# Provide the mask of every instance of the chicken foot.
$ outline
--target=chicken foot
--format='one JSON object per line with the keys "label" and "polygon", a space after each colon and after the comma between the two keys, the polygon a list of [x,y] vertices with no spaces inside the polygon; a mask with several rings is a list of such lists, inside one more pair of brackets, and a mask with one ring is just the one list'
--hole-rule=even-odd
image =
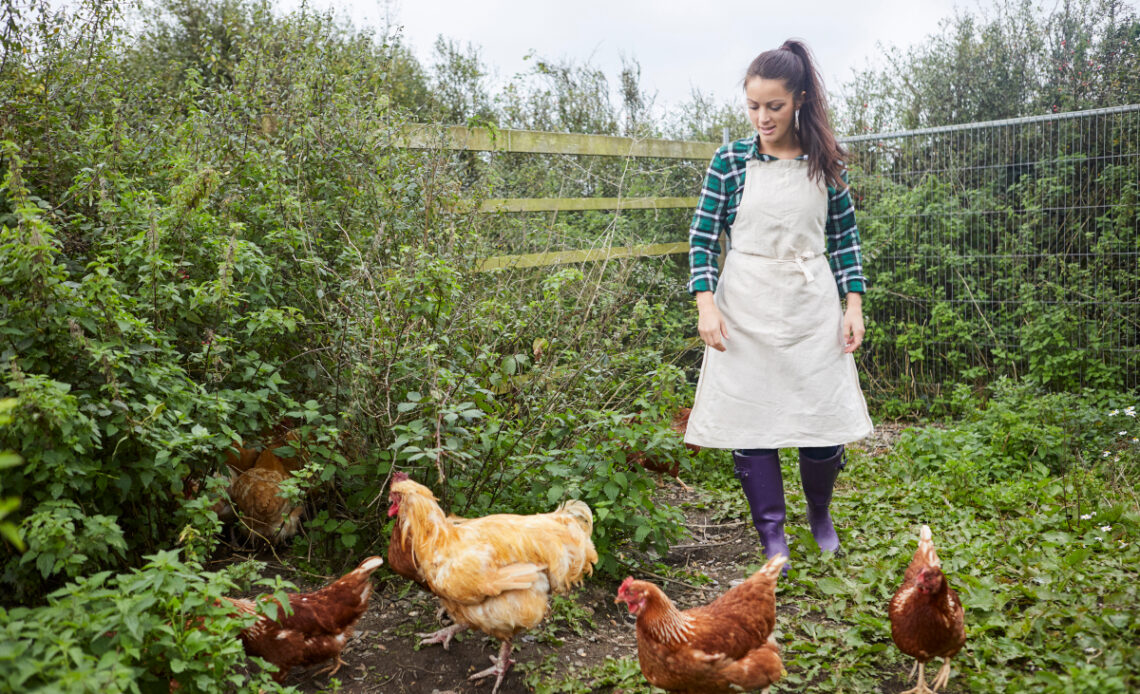
{"label": "chicken foot", "polygon": [[322,668],[313,672],[312,677],[318,675],[327,673],[330,678],[340,669],[340,667],[346,664],[345,662],[338,653],[335,657],[334,663],[327,667]]}
{"label": "chicken foot", "polygon": [[[915,688],[899,693],[902,694],[934,694],[934,690],[928,687],[925,681],[924,674],[924,664],[920,662],[916,661],[916,665],[918,674],[918,683]],[[912,667],[912,675],[915,668]]]}
{"label": "chicken foot", "polygon": [[493,656],[489,657],[494,664],[492,667],[474,674],[467,679],[471,681],[483,679],[491,675],[496,675],[496,680],[493,688],[491,694],[496,694],[502,682],[509,667],[515,662],[509,658],[512,647],[511,640],[503,640],[498,658]]}
{"label": "chicken foot", "polygon": [[416,635],[422,638],[420,646],[439,643],[443,646],[444,650],[448,650],[451,639],[458,633],[466,629],[466,625],[458,623],[452,625],[431,633],[421,633]]}
{"label": "chicken foot", "polygon": [[935,693],[940,687],[944,687],[947,685],[950,674],[950,659],[944,659],[944,662],[930,686]]}

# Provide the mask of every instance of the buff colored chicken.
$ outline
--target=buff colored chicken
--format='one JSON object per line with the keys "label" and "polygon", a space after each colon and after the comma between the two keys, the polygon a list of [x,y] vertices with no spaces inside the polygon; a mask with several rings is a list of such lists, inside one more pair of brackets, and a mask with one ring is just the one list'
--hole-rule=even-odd
{"label": "buff colored chicken", "polygon": [[[515,634],[538,625],[546,615],[551,594],[565,593],[591,573],[598,557],[590,537],[593,523],[592,512],[586,504],[576,500],[566,501],[555,512],[532,515],[501,514],[453,522],[445,515],[431,491],[409,478],[391,484],[389,516],[396,516],[409,535],[413,560],[424,580],[458,625],[469,625],[502,641],[498,657],[492,657],[493,667],[470,676],[471,681],[496,676],[492,694],[497,692],[511,663],[509,656]],[[434,643],[457,630],[452,626],[426,638],[425,643]]]}
{"label": "buff colored chicken", "polygon": [[241,518],[239,525],[248,535],[256,536],[273,543],[280,542],[294,535],[299,527],[303,506],[293,504],[280,494],[280,484],[290,477],[291,471],[286,468],[284,462],[268,447],[260,453],[254,465],[240,474],[231,484],[230,497]]}

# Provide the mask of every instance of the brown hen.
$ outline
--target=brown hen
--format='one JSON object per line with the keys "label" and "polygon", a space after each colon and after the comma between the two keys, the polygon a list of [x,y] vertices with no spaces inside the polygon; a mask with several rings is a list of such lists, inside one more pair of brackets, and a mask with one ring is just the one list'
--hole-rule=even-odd
{"label": "brown hen", "polygon": [[293,504],[281,494],[280,485],[291,476],[279,458],[269,449],[262,451],[253,467],[240,474],[232,483],[230,493],[232,503],[240,515],[240,527],[249,535],[259,537],[271,543],[280,542],[294,535],[299,527],[303,506]]}
{"label": "brown hen", "polygon": [[[965,644],[964,610],[956,592],[950,588],[940,567],[940,561],[933,545],[931,528],[922,525],[918,547],[905,574],[903,583],[891,601],[889,608],[893,640],[902,652],[916,659],[918,686],[902,694],[928,694],[947,684],[950,673],[950,660]],[[935,657],[943,657],[944,663],[931,686],[927,686],[924,677],[924,665]]]}
{"label": "brown hen", "polygon": [[764,691],[784,674],[778,647],[773,637],[775,622],[775,585],[787,557],[780,554],[769,560],[759,571],[709,604],[682,611],[654,584],[627,578],[621,585],[615,602],[626,602],[631,613],[637,615],[638,656],[642,672],[651,685],[682,694],[723,694],[760,689]]}
{"label": "brown hen", "polygon": [[[339,655],[352,634],[354,624],[365,611],[372,591],[370,576],[384,562],[380,556],[366,558],[355,570],[316,592],[288,595],[292,614],[285,616],[278,602],[278,619],[273,619],[261,614],[257,622],[243,630],[239,636],[247,654],[262,658],[279,668],[273,676],[278,683],[283,682],[292,667],[312,665],[336,658],[328,673],[331,677],[344,663]],[[251,600],[226,598],[240,614],[257,614],[256,604]]]}
{"label": "brown hen", "polygon": [[[680,468],[680,460],[662,460],[642,451],[631,450],[627,455],[627,460],[652,472],[669,475],[675,479],[681,487],[687,491],[691,489],[679,478]],[[683,440],[692,408],[679,408],[670,425],[670,429]],[[694,453],[699,451],[700,447],[693,444],[685,443],[685,447]],[[633,420],[640,421],[640,415]]]}

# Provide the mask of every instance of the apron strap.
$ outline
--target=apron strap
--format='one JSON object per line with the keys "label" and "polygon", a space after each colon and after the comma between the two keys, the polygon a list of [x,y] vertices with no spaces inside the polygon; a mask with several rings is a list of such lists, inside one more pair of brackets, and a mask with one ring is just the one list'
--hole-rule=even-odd
{"label": "apron strap", "polygon": [[808,283],[814,281],[814,275],[806,266],[805,261],[813,259],[822,255],[821,253],[803,253],[791,258],[774,258],[736,249],[732,252],[739,252],[748,255],[766,259],[768,261],[785,263],[790,262],[794,262],[805,278]]}

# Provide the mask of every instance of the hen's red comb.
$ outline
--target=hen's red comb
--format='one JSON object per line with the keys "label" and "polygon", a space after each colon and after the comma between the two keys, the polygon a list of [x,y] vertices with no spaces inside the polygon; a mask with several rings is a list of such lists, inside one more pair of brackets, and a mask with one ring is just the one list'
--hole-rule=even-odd
{"label": "hen's red comb", "polygon": [[410,479],[409,475],[405,472],[401,471],[397,471],[393,473],[392,478],[393,482],[399,482],[406,481]]}

